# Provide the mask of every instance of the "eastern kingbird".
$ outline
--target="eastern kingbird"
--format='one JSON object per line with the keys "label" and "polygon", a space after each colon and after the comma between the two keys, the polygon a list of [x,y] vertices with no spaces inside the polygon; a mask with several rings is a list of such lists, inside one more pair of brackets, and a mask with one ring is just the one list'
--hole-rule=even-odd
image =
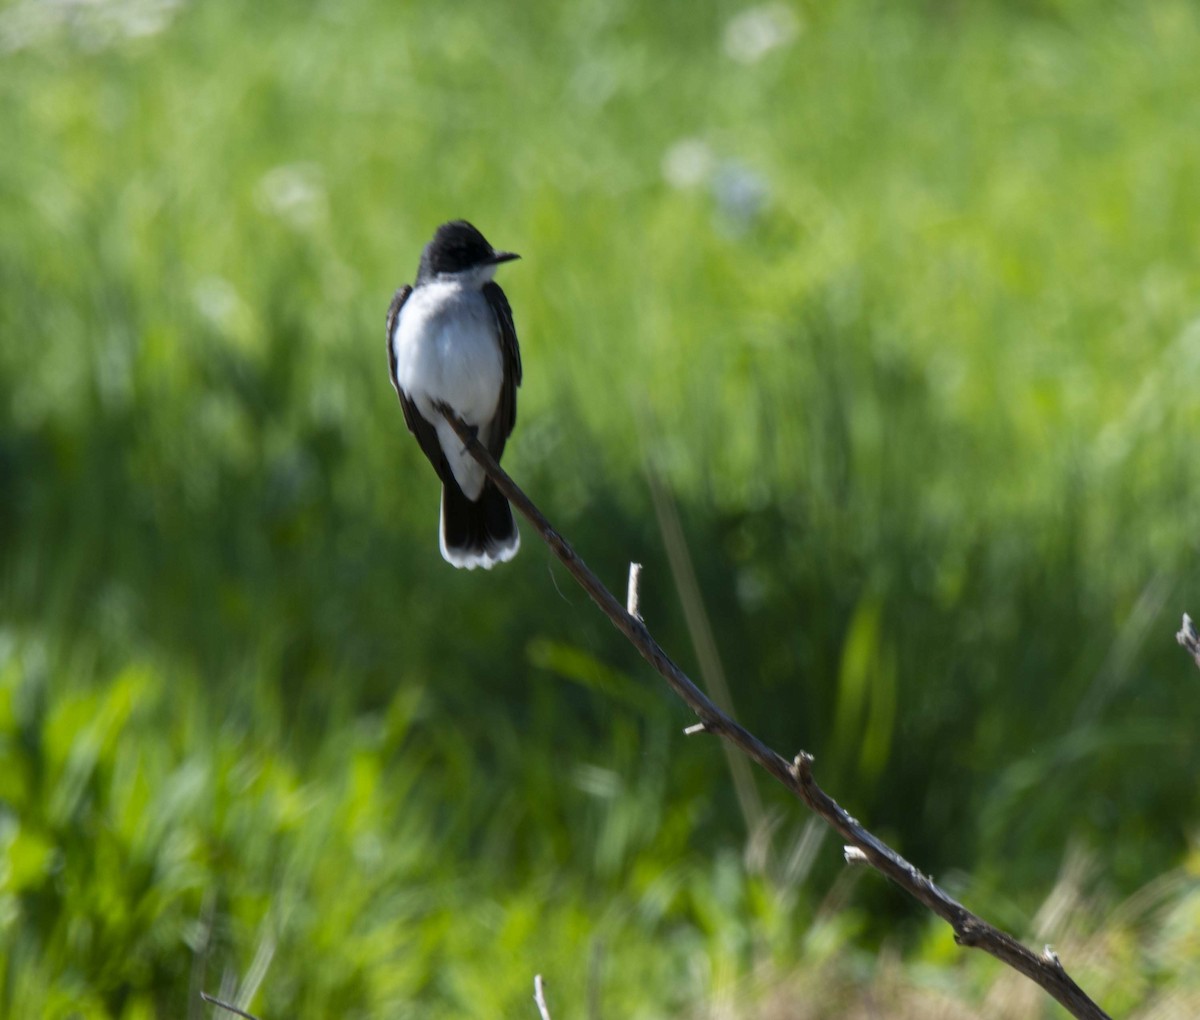
{"label": "eastern kingbird", "polygon": [[474,226],[462,220],[442,224],[423,251],[414,285],[399,288],[387,314],[387,345],[391,376],[409,428],[442,481],[439,547],[444,558],[455,567],[472,569],[510,560],[519,550],[519,534],[508,502],[471,456],[438,408],[444,404],[476,430],[479,439],[498,462],[516,420],[516,392],[523,374],[511,309],[502,289],[492,279],[498,264],[519,258],[517,254],[495,250]]}

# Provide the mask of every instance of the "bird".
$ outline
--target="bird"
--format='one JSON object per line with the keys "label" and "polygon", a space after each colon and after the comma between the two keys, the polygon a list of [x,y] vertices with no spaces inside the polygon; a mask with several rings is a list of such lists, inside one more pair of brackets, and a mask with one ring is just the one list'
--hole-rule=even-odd
{"label": "bird", "polygon": [[511,308],[503,291],[493,278],[498,266],[521,257],[513,252],[496,250],[470,222],[457,220],[441,224],[423,250],[414,284],[399,287],[390,303],[386,323],[389,370],[407,425],[442,482],[438,543],[443,558],[456,568],[489,568],[514,558],[521,539],[508,501],[466,449],[441,411],[445,407],[462,419],[498,463],[516,422],[516,392],[522,381],[521,356]]}

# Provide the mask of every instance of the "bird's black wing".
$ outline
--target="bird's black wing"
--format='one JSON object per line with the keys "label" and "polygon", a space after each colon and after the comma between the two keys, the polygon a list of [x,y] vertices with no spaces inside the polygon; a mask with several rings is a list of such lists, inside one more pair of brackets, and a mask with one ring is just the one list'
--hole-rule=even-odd
{"label": "bird's black wing", "polygon": [[402,309],[413,290],[412,286],[406,284],[397,289],[390,304],[387,314],[386,323],[386,342],[390,376],[394,387],[403,403],[404,399],[397,377],[396,355],[394,350],[393,339]]}
{"label": "bird's black wing", "polygon": [[488,438],[488,450],[498,462],[516,422],[516,391],[522,380],[522,369],[519,346],[510,306],[502,288],[494,282],[488,282],[481,290],[493,313],[497,323],[503,364],[503,382],[496,416]]}
{"label": "bird's black wing", "polygon": [[399,398],[407,427],[416,437],[420,447],[435,469],[443,483],[453,480],[453,476],[439,442],[435,427],[421,415],[413,402],[402,389],[398,380],[394,336],[402,309],[413,289],[411,285],[405,285],[396,291],[388,310],[386,324],[386,340],[390,377]]}

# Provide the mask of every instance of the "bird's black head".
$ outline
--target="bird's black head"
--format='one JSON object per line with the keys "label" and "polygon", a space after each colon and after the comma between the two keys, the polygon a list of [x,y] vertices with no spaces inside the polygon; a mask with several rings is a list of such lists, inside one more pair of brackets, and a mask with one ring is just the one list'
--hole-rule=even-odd
{"label": "bird's black head", "polygon": [[454,273],[512,260],[519,257],[513,253],[496,251],[473,225],[463,219],[442,224],[437,230],[433,238],[424,248],[418,274],[418,283],[439,274]]}

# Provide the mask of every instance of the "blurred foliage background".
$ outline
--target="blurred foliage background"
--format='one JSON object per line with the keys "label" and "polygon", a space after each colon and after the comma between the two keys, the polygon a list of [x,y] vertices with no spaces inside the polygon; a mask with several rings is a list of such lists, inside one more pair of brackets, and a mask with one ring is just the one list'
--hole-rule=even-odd
{"label": "blurred foliage background", "polygon": [[873,876],[845,871],[837,844],[759,776],[737,791],[718,747],[680,734],[686,714],[526,530],[523,554],[492,574],[454,572],[436,553],[437,484],[406,430],[385,370],[383,312],[438,222],[464,216],[525,260],[503,270],[527,367],[507,468],[618,592],[631,558],[646,562],[642,610],[665,647],[697,677],[725,671],[738,717],[783,753],[815,752],[818,778],[847,808],[972,907],[1030,941],[1053,941],[1076,978],[1114,1013],[1195,1016],[1200,988],[1197,675],[1170,639],[1182,609],[1196,610],[1200,403],[1200,14],[1193,3],[719,2],[189,3],[172,0],[17,0],[0,6],[0,1012],[11,1017],[201,1017],[200,989],[233,997],[268,1020],[290,1017],[532,1017],[531,975],[546,974],[554,1016],[1060,1016]]}

